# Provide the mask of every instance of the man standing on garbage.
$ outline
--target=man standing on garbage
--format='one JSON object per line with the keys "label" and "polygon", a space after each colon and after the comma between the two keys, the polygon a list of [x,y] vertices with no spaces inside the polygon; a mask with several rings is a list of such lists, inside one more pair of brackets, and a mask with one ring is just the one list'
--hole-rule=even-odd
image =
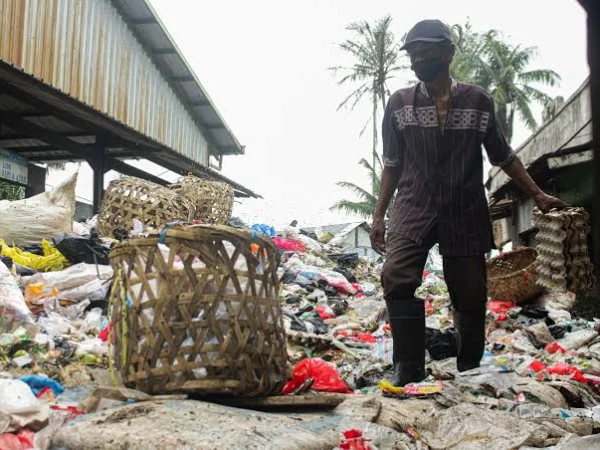
{"label": "man standing on garbage", "polygon": [[[465,371],[479,366],[485,348],[485,322],[487,287],[485,254],[493,248],[493,233],[483,181],[482,144],[492,164],[500,167],[534,199],[542,212],[566,206],[562,201],[543,192],[531,178],[505,139],[495,115],[493,98],[481,88],[456,81],[450,77],[449,68],[455,52],[450,29],[439,20],[425,20],[415,25],[409,32],[403,47],[409,54],[413,70],[420,81],[417,85],[397,91],[388,101],[382,125],[384,166],[380,191],[371,236],[372,248],[387,255],[382,275],[382,283],[393,337],[394,385],[399,386],[425,379],[425,313],[423,301],[414,298],[415,291],[420,286],[428,251],[437,241],[444,260],[443,268],[453,306],[458,348],[458,371]],[[386,240],[385,215],[394,192],[396,197],[389,221]]]}

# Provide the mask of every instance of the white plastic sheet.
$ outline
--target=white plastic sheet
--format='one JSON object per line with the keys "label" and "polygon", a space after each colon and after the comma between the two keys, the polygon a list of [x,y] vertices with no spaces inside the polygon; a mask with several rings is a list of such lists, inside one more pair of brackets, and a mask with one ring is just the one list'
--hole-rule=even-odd
{"label": "white plastic sheet", "polygon": [[40,273],[25,279],[25,285],[42,284],[56,288],[59,292],[61,297],[76,302],[86,299],[93,300],[104,299],[110,285],[110,280],[113,274],[113,269],[109,266],[87,264],[81,263],[59,272]]}
{"label": "white plastic sheet", "polygon": [[33,324],[34,322],[30,311],[26,304],[22,293],[18,286],[16,281],[4,263],[0,260],[0,319],[0,331],[4,328],[12,329],[15,325],[24,324]]}

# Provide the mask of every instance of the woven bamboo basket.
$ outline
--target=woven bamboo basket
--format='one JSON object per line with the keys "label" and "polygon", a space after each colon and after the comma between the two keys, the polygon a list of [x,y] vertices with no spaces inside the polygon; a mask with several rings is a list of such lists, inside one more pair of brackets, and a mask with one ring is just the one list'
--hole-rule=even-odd
{"label": "woven bamboo basket", "polygon": [[537,255],[537,251],[532,248],[524,248],[504,253],[494,258],[490,259],[487,263],[488,289],[488,296],[492,299],[497,300],[514,302],[518,304],[522,304],[535,297],[543,290],[536,284],[535,264]]}
{"label": "woven bamboo basket", "polygon": [[234,201],[234,190],[229,184],[215,181],[205,180],[192,176],[188,176],[183,178],[177,183],[170,186],[171,190],[178,193],[192,202],[195,208],[194,218],[205,224],[226,224],[231,217]]}
{"label": "woven bamboo basket", "polygon": [[278,296],[278,254],[270,241],[257,236],[252,240],[248,232],[223,226],[194,225],[168,228],[152,237],[130,240],[115,247],[111,253],[111,264],[116,274],[110,298],[112,322],[114,326],[114,346],[112,361],[127,386],[153,394],[163,394],[181,392],[202,396],[220,395],[260,396],[279,392],[287,377],[286,337],[281,306]]}
{"label": "woven bamboo basket", "polygon": [[195,208],[187,199],[167,188],[151,182],[131,177],[124,177],[110,182],[105,194],[99,218],[99,231],[102,236],[112,237],[115,230],[122,229],[129,233],[134,226],[134,219],[139,220],[148,229],[159,229],[168,223],[175,221],[190,222]]}

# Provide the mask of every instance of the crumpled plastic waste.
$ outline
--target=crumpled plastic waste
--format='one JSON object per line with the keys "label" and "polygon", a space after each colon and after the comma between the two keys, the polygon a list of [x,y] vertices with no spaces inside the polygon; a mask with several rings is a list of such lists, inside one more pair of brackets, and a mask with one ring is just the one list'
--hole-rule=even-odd
{"label": "crumpled plastic waste", "polygon": [[0,434],[0,450],[31,450],[35,448],[34,443],[35,434],[33,431],[22,429],[17,434],[9,433],[4,433]]}
{"label": "crumpled plastic waste", "polygon": [[42,244],[44,256],[41,256],[26,252],[17,247],[10,247],[0,238],[1,255],[12,258],[12,262],[40,271],[61,271],[68,263],[67,259],[55,248],[47,241],[43,239]]}
{"label": "crumpled plastic waste", "polygon": [[502,321],[506,320],[507,314],[510,310],[516,307],[516,303],[493,300],[488,302],[488,309],[497,315],[497,321]]}
{"label": "crumpled plastic waste", "polygon": [[309,380],[312,379],[311,389],[318,392],[353,393],[347,385],[341,378],[336,370],[335,366],[319,358],[307,358],[299,362],[294,369],[291,380],[287,382],[282,391],[282,395],[288,395],[300,387]]}
{"label": "crumpled plastic waste", "polygon": [[297,251],[301,252],[306,250],[306,245],[298,240],[287,239],[277,236],[273,238],[274,245],[278,248],[285,251],[292,251],[296,252]]}
{"label": "crumpled plastic waste", "polygon": [[255,224],[251,227],[251,231],[259,235],[265,236],[269,238],[273,238],[276,236],[276,232],[274,228],[272,226],[264,224]]}
{"label": "crumpled plastic waste", "polygon": [[43,375],[31,375],[29,376],[21,377],[20,380],[28,385],[31,389],[34,395],[37,397],[43,389],[48,388],[53,391],[55,396],[58,396],[64,392],[63,386],[57,381],[47,377]]}
{"label": "crumpled plastic waste", "polygon": [[389,380],[383,380],[378,386],[382,393],[393,396],[397,396],[401,397],[405,396],[409,397],[420,396],[426,396],[443,393],[443,385],[440,380],[432,382],[426,381],[418,383],[411,383],[401,387],[394,386]]}
{"label": "crumpled plastic waste", "polygon": [[34,323],[31,312],[26,304],[22,293],[16,281],[4,263],[0,261],[0,332],[7,332],[20,325]]}
{"label": "crumpled plastic waste", "polygon": [[95,229],[87,236],[83,236],[75,234],[64,234],[66,233],[57,234],[53,239],[54,245],[58,251],[60,251],[71,264],[77,264],[82,263],[108,265],[110,248],[101,241]]}
{"label": "crumpled plastic waste", "polygon": [[342,432],[342,438],[339,445],[336,450],[377,450],[372,444],[372,440],[365,437],[364,436],[362,431],[353,429],[354,430],[350,430]]}

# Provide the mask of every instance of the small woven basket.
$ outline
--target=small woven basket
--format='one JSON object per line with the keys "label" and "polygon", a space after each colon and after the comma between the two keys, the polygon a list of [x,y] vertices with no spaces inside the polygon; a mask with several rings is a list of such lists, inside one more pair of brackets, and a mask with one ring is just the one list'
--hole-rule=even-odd
{"label": "small woven basket", "polygon": [[114,346],[112,361],[127,386],[153,394],[162,394],[182,392],[198,395],[228,395],[261,396],[280,391],[287,374],[286,336],[278,293],[278,258],[276,250],[269,240],[257,236],[252,240],[248,232],[227,227],[196,225],[169,228],[152,237],[125,241],[111,251],[111,264],[116,274],[110,298],[112,322],[114,326]]}
{"label": "small woven basket", "polygon": [[181,179],[178,183],[174,184],[169,187],[172,191],[178,193],[192,202],[195,208],[194,218],[205,224],[226,224],[231,217],[234,203],[234,189],[229,184],[215,181],[205,180],[192,176],[188,176]]}
{"label": "small woven basket", "polygon": [[537,254],[536,250],[531,248],[523,248],[502,254],[489,260],[487,264],[488,288],[488,296],[492,299],[496,300],[513,302],[520,304],[527,302],[539,294],[542,290],[536,283],[535,265]]}
{"label": "small woven basket", "polygon": [[159,229],[168,223],[175,221],[190,222],[195,208],[187,199],[167,188],[151,182],[131,177],[124,177],[110,182],[105,194],[99,218],[99,231],[102,236],[113,237],[114,230],[123,229],[128,233],[134,228],[134,219],[138,220],[144,225],[145,229]]}

